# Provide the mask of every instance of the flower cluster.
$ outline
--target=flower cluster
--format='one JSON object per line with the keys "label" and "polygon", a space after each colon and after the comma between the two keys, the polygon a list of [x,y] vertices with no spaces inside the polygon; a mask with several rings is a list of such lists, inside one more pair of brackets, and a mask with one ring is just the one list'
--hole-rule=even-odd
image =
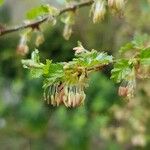
{"label": "flower cluster", "polygon": [[45,100],[50,104],[54,106],[60,106],[58,105],[63,104],[67,107],[75,107],[79,106],[83,104],[86,96],[85,95],[84,90],[84,86],[80,85],[70,85],[58,84],[54,84],[52,85],[51,85],[45,90],[44,95]]}
{"label": "flower cluster", "polygon": [[18,55],[25,56],[27,53],[28,55],[29,49],[28,42],[29,42],[32,36],[32,32],[34,31],[36,36],[35,39],[35,46],[38,47],[43,43],[45,39],[44,40],[44,35],[39,27],[34,27],[36,28],[32,28],[28,30],[25,30],[22,34],[21,32],[19,44],[18,45],[16,51]]}
{"label": "flower cluster", "polygon": [[124,8],[125,4],[125,0],[108,0],[108,3],[106,3],[106,0],[94,0],[94,2],[92,6],[91,12],[93,15],[93,23],[96,23],[103,20],[107,11],[106,10],[106,5],[108,5],[108,6],[113,13],[116,12],[121,12]]}

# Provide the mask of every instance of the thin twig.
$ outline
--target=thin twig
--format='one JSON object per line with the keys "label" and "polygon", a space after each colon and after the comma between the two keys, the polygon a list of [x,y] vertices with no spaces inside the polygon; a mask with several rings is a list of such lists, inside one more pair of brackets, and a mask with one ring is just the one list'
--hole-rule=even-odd
{"label": "thin twig", "polygon": [[[46,16],[41,19],[42,20],[37,20],[33,22],[26,24],[21,25],[10,28],[5,28],[7,29],[3,28],[0,28],[0,36],[10,33],[22,30],[28,28],[38,28],[39,26],[40,25],[47,21],[50,17],[51,16],[47,15]],[[56,17],[60,16],[61,15],[66,12],[70,11],[83,7],[91,5],[94,1],[95,0],[89,0],[87,1],[78,3],[68,7],[64,8],[60,10],[58,15]]]}

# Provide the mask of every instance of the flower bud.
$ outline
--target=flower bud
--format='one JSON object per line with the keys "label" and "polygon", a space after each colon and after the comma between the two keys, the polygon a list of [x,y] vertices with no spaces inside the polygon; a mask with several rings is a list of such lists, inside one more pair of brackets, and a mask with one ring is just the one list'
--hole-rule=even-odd
{"label": "flower bud", "polygon": [[79,54],[85,52],[85,49],[83,47],[79,46],[72,49],[74,50],[76,54]]}

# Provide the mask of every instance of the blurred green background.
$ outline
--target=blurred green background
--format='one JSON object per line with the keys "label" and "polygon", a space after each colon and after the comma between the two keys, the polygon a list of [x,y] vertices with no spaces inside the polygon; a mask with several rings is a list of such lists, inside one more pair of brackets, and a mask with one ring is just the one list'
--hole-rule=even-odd
{"label": "blurred green background", "polygon": [[[89,86],[86,90],[86,98],[85,105],[78,108],[71,109],[61,106],[57,108],[46,104],[43,99],[42,79],[32,79],[28,71],[24,69],[21,64],[21,57],[16,54],[16,48],[20,37],[19,32],[0,37],[0,150],[75,150],[150,150],[150,144],[150,80],[138,81],[136,96],[133,100],[127,103],[117,96],[117,86],[110,79],[110,71],[112,66],[107,67],[103,71],[91,75],[89,79]],[[41,57],[43,61],[47,58],[51,58],[55,61],[64,61],[71,60],[73,56],[72,48],[76,46],[78,40],[82,42],[84,46],[90,49],[95,49],[105,51],[117,57],[119,47],[132,39],[135,33],[145,33],[150,34],[150,0],[135,0],[129,0],[126,6],[124,17],[112,16],[109,11],[104,21],[98,24],[93,24],[92,19],[88,17],[89,7],[80,9],[76,17],[76,23],[73,27],[73,34],[68,42],[62,37],[63,25],[59,20],[55,26],[47,24],[42,27],[45,38],[45,42],[39,48]],[[4,5],[0,9],[0,23],[8,26],[20,23],[24,18],[25,13],[28,9],[43,3],[49,3],[57,7],[63,7],[64,0],[44,0],[29,0],[6,0]],[[24,58],[29,58],[35,46],[33,42],[30,42],[30,53]]]}

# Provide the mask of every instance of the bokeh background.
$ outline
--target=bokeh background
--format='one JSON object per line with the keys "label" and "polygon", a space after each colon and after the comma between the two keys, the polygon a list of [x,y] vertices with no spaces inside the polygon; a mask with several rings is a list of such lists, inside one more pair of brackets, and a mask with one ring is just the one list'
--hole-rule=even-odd
{"label": "bokeh background", "polygon": [[[117,96],[117,89],[118,85],[114,84],[110,79],[110,71],[112,66],[107,67],[103,71],[92,74],[89,79],[89,86],[86,90],[86,98],[85,105],[78,108],[70,109],[63,106],[56,108],[46,104],[43,99],[42,79],[32,79],[30,73],[22,67],[21,62],[22,57],[17,55],[16,49],[20,36],[21,31],[0,37],[0,150],[75,150],[150,150],[150,80],[138,81],[135,98],[131,101],[127,103],[122,99]],[[76,46],[78,40],[81,41],[86,48],[90,49],[94,48],[100,51],[107,51],[108,53],[118,57],[118,51],[121,46],[132,39],[135,33],[145,33],[150,34],[150,0],[129,0],[125,9],[125,13],[123,17],[117,16],[113,16],[108,12],[105,19],[102,23],[93,24],[92,19],[88,17],[89,7],[80,9],[76,17],[76,23],[73,27],[73,34],[69,41],[64,40],[62,33],[64,25],[59,20],[55,26],[48,24],[42,26],[43,31],[45,38],[45,42],[39,47],[41,59],[51,58],[55,61],[64,61],[71,60],[73,56],[72,48]],[[43,4],[48,3],[60,8],[64,6],[64,0],[5,0],[5,4],[0,9],[0,23],[7,26],[19,24],[24,20],[26,11],[31,8]],[[29,58],[35,46],[31,38],[30,47],[30,53],[23,58]]]}

